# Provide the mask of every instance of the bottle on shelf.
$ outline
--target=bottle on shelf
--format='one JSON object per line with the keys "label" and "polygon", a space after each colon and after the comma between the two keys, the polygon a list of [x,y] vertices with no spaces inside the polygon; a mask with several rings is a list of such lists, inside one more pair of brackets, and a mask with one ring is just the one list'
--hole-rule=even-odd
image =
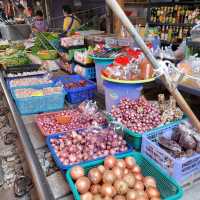
{"label": "bottle on shelf", "polygon": [[164,41],[165,39],[165,27],[163,25],[161,31],[161,37],[160,35],[161,39],[162,40]]}
{"label": "bottle on shelf", "polygon": [[176,5],[174,6],[175,7],[171,6],[153,7],[151,10],[151,16],[150,18],[151,22],[156,23],[167,24],[171,25],[169,24],[191,24],[195,23],[196,19],[199,17],[200,13],[200,8],[198,7],[191,6],[185,5]]}
{"label": "bottle on shelf", "polygon": [[168,26],[166,26],[165,31],[164,40],[168,42],[168,33],[169,29],[168,31]]}

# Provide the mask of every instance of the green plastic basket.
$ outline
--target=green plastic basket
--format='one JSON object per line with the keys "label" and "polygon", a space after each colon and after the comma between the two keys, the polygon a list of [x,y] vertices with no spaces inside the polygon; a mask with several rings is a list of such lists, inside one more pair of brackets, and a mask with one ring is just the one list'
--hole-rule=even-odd
{"label": "green plastic basket", "polygon": [[[129,145],[135,149],[135,150],[140,151],[141,151],[142,140],[142,136],[143,134],[138,133],[131,130],[127,128],[121,124],[121,128],[123,131],[125,139]],[[149,132],[152,131],[157,131],[164,130],[170,128],[172,128],[178,125],[184,120],[188,117],[184,116],[183,119],[174,121],[169,123],[155,128],[150,130],[150,131],[145,132],[144,134]],[[116,120],[110,115],[111,116],[107,116],[107,120],[110,122],[112,122]]]}
{"label": "green plastic basket", "polygon": [[79,48],[71,49],[68,50],[68,58],[71,62],[74,58],[75,51],[84,51],[88,49],[84,47],[83,48]]}
{"label": "green plastic basket", "polygon": [[[115,156],[119,159],[124,158],[129,156],[134,157],[138,165],[141,167],[142,173],[145,176],[151,176],[155,178],[157,182],[157,186],[159,190],[161,195],[161,199],[166,200],[176,200],[180,199],[183,195],[183,191],[182,187],[178,185],[176,181],[173,180],[173,179],[160,169],[160,167],[153,161],[146,157],[140,153],[134,152],[130,153],[127,153],[119,156]],[[74,200],[82,200],[80,199],[80,195],[78,192],[74,182],[73,181],[70,174],[71,170],[72,169],[68,170],[66,174],[66,178],[74,196]],[[89,164],[81,165],[85,170],[85,174],[87,174],[89,170],[90,169],[102,164],[103,164],[104,160],[100,160]]]}

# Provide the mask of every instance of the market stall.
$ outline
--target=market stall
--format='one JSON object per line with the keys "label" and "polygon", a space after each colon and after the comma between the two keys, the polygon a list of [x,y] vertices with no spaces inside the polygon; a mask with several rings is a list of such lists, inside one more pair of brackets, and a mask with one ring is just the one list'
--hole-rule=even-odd
{"label": "market stall", "polygon": [[[160,34],[157,29],[149,27],[133,26],[116,0],[106,0],[107,4],[113,11],[119,19],[116,29],[117,34],[111,34],[96,30],[77,31],[72,35],[61,37],[60,33],[50,32],[39,32],[32,38],[21,41],[13,41],[1,40],[0,45],[0,81],[2,94],[5,98],[16,127],[12,127],[17,133],[22,151],[19,155],[25,154],[24,159],[28,165],[29,172],[23,167],[23,173],[19,175],[14,165],[9,163],[16,159],[12,156],[3,157],[4,161],[0,162],[0,175],[3,181],[0,185],[0,190],[6,199],[20,198],[58,200],[142,200],[163,200],[194,199],[187,196],[189,190],[193,191],[200,178],[199,164],[200,160],[200,150],[199,121],[178,90],[179,89],[199,96],[199,58],[194,49],[181,62],[177,61],[175,53],[170,47],[163,49],[160,45]],[[165,95],[158,90],[156,97],[148,99],[143,89],[147,84],[158,85],[162,82],[169,92]],[[154,3],[149,12],[152,27],[157,23],[164,23],[170,20],[157,21],[157,12],[171,10],[170,3],[168,8],[155,9],[158,4]],[[4,149],[6,144],[12,146],[15,141],[11,144],[3,137],[8,125],[4,124],[0,128],[0,134],[3,139],[0,143],[0,149]],[[4,115],[4,108],[0,107],[0,126]],[[7,197],[12,188],[14,197]],[[193,36],[188,42],[188,46],[192,45]],[[181,4],[175,9],[182,9]],[[187,9],[189,18],[191,10]],[[178,16],[168,15],[174,19]],[[127,4],[121,1],[122,7]],[[184,23],[181,17],[179,23]]]}

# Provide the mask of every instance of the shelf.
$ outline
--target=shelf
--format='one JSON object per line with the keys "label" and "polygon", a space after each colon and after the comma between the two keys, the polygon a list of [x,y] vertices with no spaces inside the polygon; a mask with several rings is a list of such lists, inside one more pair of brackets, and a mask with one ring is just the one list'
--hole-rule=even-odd
{"label": "shelf", "polygon": [[135,2],[127,1],[126,3],[125,1],[125,6],[136,6],[140,7],[141,5],[141,7],[146,6],[146,7],[150,4],[147,2]]}
{"label": "shelf", "polygon": [[73,60],[74,64],[77,64],[83,67],[87,68],[91,68],[95,67],[94,63],[87,64],[81,63],[78,61],[74,60],[74,62]]}
{"label": "shelf", "polygon": [[195,25],[193,24],[185,24],[183,23],[179,24],[181,23],[176,24],[164,23],[157,23],[149,22],[148,24],[151,26],[172,26],[185,27],[192,27]]}
{"label": "shelf", "polygon": [[196,5],[200,5],[200,1],[188,1],[180,2],[176,2],[173,0],[170,2],[150,2],[149,5],[153,7],[169,6],[180,5],[187,5],[191,6]]}
{"label": "shelf", "polygon": [[163,40],[161,40],[161,44],[164,45],[170,45],[171,44],[175,46],[179,46],[181,42],[180,43],[176,42],[170,42]]}

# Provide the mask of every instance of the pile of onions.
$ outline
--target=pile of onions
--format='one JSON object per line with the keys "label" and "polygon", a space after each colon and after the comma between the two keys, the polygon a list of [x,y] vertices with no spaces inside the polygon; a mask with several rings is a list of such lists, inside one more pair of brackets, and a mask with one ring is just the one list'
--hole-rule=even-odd
{"label": "pile of onions", "polygon": [[121,135],[115,133],[113,129],[107,128],[109,129],[94,129],[79,131],[79,133],[73,131],[66,134],[62,135],[58,138],[52,139],[50,140],[51,144],[54,149],[56,154],[64,165],[70,165],[78,162],[90,160],[110,155],[113,155],[120,152],[124,152],[128,150],[126,142]]}
{"label": "pile of onions", "polygon": [[133,157],[126,157],[123,161],[123,159],[118,160],[112,156],[108,156],[104,161],[104,165],[101,165],[95,168],[90,169],[86,177],[84,173],[84,169],[80,166],[76,166],[71,169],[71,176],[75,183],[77,189],[81,196],[81,200],[142,200],[160,200],[160,194],[157,188],[155,179],[149,176],[145,177],[142,175],[140,167],[136,163]]}
{"label": "pile of onions", "polygon": [[143,133],[156,127],[160,125],[161,123],[161,114],[159,110],[159,109],[149,102],[143,97],[141,97],[137,100],[130,100],[126,98],[121,100],[118,106],[117,107],[113,106],[111,113],[114,118],[115,116],[115,118],[129,129],[131,130],[139,133]]}
{"label": "pile of onions", "polygon": [[[101,125],[105,125],[107,122],[105,118],[101,112],[98,112],[93,115],[86,114],[82,111],[77,108],[75,109],[64,110],[59,112],[47,114],[48,115],[43,114],[38,116],[37,119],[37,123],[41,129],[42,129],[45,134],[45,135],[49,135],[57,133],[62,133],[68,131],[82,129],[88,128],[93,124],[95,123]],[[67,118],[69,120],[63,120],[63,118]],[[63,121],[63,123],[59,122]],[[61,118],[61,120],[58,119]]]}

